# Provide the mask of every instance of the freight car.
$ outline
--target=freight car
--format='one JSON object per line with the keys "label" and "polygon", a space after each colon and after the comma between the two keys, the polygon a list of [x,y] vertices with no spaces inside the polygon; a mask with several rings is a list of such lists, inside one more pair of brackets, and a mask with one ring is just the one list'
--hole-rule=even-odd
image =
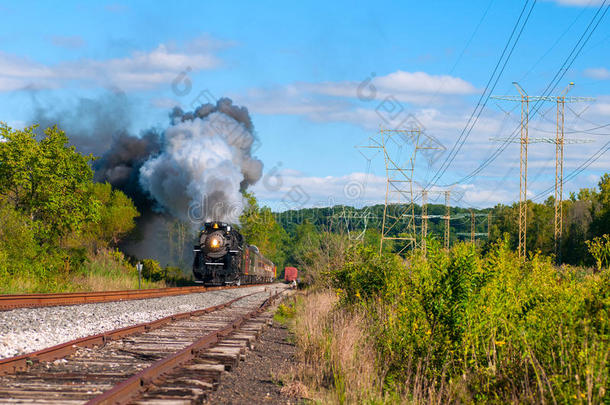
{"label": "freight car", "polygon": [[298,275],[298,271],[297,268],[293,267],[285,267],[285,281],[286,283],[290,283],[297,280]]}
{"label": "freight car", "polygon": [[276,276],[276,265],[261,254],[256,246],[246,244],[242,235],[230,225],[222,222],[205,222],[199,236],[199,243],[194,248],[193,274],[196,282],[206,285],[236,285],[258,283],[271,283]]}

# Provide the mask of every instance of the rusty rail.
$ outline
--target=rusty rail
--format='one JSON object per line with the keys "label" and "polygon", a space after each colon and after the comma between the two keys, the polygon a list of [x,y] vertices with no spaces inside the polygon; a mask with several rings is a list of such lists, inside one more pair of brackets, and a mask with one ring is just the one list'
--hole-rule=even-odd
{"label": "rusty rail", "polygon": [[127,404],[135,397],[147,389],[146,387],[162,377],[163,375],[195,358],[199,352],[208,348],[217,343],[221,338],[230,334],[241,326],[247,320],[260,313],[278,296],[283,292],[281,292],[269,297],[259,308],[237,318],[230,324],[223,328],[205,335],[192,344],[181,350],[169,356],[154,363],[149,367],[136,374],[97,397],[92,399],[85,404],[89,405]]}
{"label": "rusty rail", "polygon": [[44,294],[0,295],[0,310],[7,310],[26,307],[34,307],[83,304],[108,302],[126,300],[132,300],[191,294],[223,289],[242,288],[257,286],[262,284],[248,284],[250,285],[234,286],[204,287],[202,286],[176,287],[153,289],[97,292],[60,293]]}
{"label": "rusty rail", "polygon": [[103,344],[112,340],[116,340],[129,335],[146,331],[158,328],[172,321],[178,320],[213,312],[231,305],[237,301],[257,293],[257,292],[245,295],[215,306],[189,312],[176,314],[153,321],[134,325],[77,339],[31,353],[0,360],[0,375],[15,373],[27,369],[28,365],[35,363],[33,362],[50,361],[65,357],[74,352],[80,347],[90,347]]}

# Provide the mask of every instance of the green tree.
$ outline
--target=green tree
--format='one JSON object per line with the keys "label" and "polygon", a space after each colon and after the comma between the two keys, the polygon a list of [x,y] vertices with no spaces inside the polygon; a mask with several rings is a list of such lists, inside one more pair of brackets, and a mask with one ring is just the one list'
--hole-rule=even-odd
{"label": "green tree", "polygon": [[585,242],[588,248],[590,254],[592,255],[596,262],[596,266],[598,270],[602,270],[604,267],[608,267],[610,260],[610,235],[606,234],[601,237],[596,237],[591,240],[588,240]]}
{"label": "green tree", "polygon": [[9,204],[0,197],[0,280],[5,276],[13,276],[19,273],[32,272],[39,252],[39,248],[32,231],[33,227],[32,221],[25,215],[17,211]]}
{"label": "green tree", "polygon": [[254,195],[250,193],[244,193],[244,196],[247,200],[248,205],[240,217],[241,228],[241,232],[248,244],[252,244],[257,246],[262,254],[271,260],[281,269],[284,264],[286,258],[285,243],[287,236],[286,232],[276,221],[271,210],[267,207],[260,207]]}
{"label": "green tree", "polygon": [[136,227],[134,219],[141,215],[134,205],[132,200],[119,190],[113,190],[111,185],[107,183],[96,183],[91,186],[95,198],[100,204],[99,220],[88,225],[88,233],[104,244],[109,244],[116,247],[123,237]]}
{"label": "green tree", "polygon": [[592,209],[593,220],[591,224],[591,233],[595,236],[601,236],[610,230],[610,172],[603,175],[598,184],[599,188],[599,192],[594,196],[596,197]]}
{"label": "green tree", "polygon": [[34,131],[36,125],[22,130],[14,130],[3,124],[0,128],[0,135],[4,140],[0,145],[0,194],[18,210],[37,223],[39,229],[38,236],[44,243],[61,244],[63,237],[69,233],[80,230],[87,221],[96,221],[99,217],[99,203],[94,197],[90,187],[94,173],[88,164],[93,157],[80,155],[74,147],[68,145],[68,139],[64,132],[55,127],[45,129],[43,139],[37,140]]}

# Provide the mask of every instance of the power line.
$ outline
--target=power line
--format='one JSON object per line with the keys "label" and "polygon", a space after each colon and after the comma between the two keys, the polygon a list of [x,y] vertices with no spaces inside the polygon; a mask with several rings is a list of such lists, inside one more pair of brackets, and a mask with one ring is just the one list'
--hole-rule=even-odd
{"label": "power line", "polygon": [[[606,6],[607,0],[604,0],[596,12],[583,33],[568,55],[566,59],[546,88],[542,94],[547,96],[552,93],[563,78],[590,38],[593,33],[596,29],[608,10]],[[452,183],[443,185],[442,187],[448,187],[465,182],[474,177],[484,169],[491,163],[507,148],[510,142],[506,141],[501,145],[475,169],[471,173]],[[542,100],[537,100],[530,114],[532,117],[539,111],[542,105]],[[509,138],[514,139],[518,133],[520,127],[517,126]],[[599,19],[597,18],[602,9],[604,10]]]}
{"label": "power line", "polygon": [[[459,152],[478,120],[498,82],[521,36],[525,26],[531,15],[533,9],[537,1],[534,0],[520,29],[513,43],[513,39],[523,17],[530,0],[526,0],[524,5],[501,54],[487,83],[484,90],[479,99],[476,106],[463,129],[444,162],[431,179],[430,184],[433,185],[442,177]],[[501,64],[503,65],[496,77],[496,74]],[[510,46],[510,50],[505,59],[505,57]]]}
{"label": "power line", "polygon": [[[608,151],[610,150],[610,141],[608,141],[596,152],[592,155],[584,162],[568,175],[565,177],[564,181],[568,181],[572,179],[578,175],[588,167],[595,162]],[[549,187],[532,198],[532,201],[540,200],[553,190],[554,187]]]}

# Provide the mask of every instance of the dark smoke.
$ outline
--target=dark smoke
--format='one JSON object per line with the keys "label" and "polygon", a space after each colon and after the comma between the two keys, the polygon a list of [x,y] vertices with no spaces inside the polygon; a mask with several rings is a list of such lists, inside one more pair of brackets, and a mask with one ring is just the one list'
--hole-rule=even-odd
{"label": "dark smoke", "polygon": [[81,99],[73,109],[61,111],[39,106],[32,121],[43,128],[56,124],[65,131],[71,142],[80,152],[100,156],[93,164],[96,182],[108,182],[131,197],[142,214],[138,221],[139,240],[129,242],[123,247],[128,253],[141,257],[155,258],[163,264],[177,264],[167,253],[166,241],[172,238],[168,230],[179,221],[188,224],[193,234],[203,220],[213,219],[236,222],[245,204],[241,192],[261,178],[262,162],[252,156],[252,147],[255,141],[254,127],[246,107],[235,106],[229,98],[222,98],[215,104],[205,104],[188,113],[176,107],[170,114],[170,125],[164,130],[149,129],[135,136],[130,130],[133,107],[124,93],[112,93],[97,99]]}
{"label": "dark smoke", "polygon": [[106,152],[114,137],[121,136],[127,136],[131,129],[131,121],[134,114],[132,104],[123,92],[112,92],[103,95],[96,99],[86,98],[80,98],[74,107],[59,109],[49,103],[44,104],[34,98],[35,109],[31,122],[39,125],[39,131],[55,125],[67,132],[71,142],[81,153],[99,156]]}

